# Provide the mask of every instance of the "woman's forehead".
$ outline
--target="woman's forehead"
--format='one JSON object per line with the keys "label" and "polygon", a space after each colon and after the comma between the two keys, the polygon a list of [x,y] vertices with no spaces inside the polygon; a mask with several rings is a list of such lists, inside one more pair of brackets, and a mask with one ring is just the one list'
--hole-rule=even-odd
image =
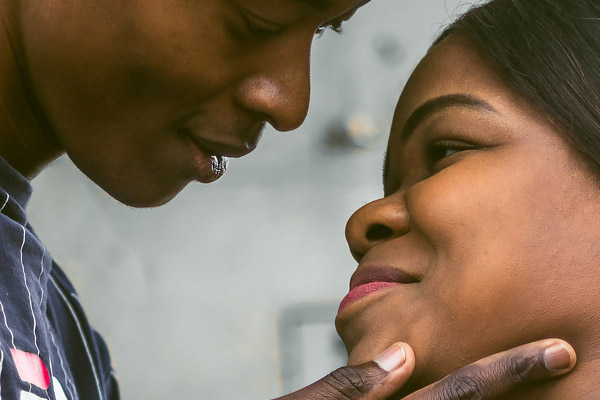
{"label": "woman's forehead", "polygon": [[[510,131],[526,126],[546,127],[552,125],[546,116],[542,114],[507,85],[492,65],[476,46],[469,41],[455,35],[451,35],[432,49],[413,72],[397,104],[390,135],[383,173],[384,186],[391,175],[391,170],[396,170],[406,147],[411,145],[407,141],[422,122],[426,124],[435,119],[438,114],[446,124],[451,117],[455,129],[457,121],[473,121],[487,118],[492,116]],[[463,119],[466,114],[469,118]]]}
{"label": "woman's forehead", "polygon": [[414,71],[406,85],[399,102],[398,107],[402,107],[409,102],[418,107],[417,103],[421,104],[435,97],[459,92],[485,90],[490,84],[497,86],[492,69],[471,45],[465,40],[459,37],[450,36],[431,49]]}
{"label": "woman's forehead", "polygon": [[467,40],[457,35],[451,35],[431,49],[414,71],[406,85],[397,104],[392,131],[392,135],[399,135],[403,130],[408,119],[415,111],[424,105],[441,98],[470,98],[480,103],[488,104],[501,111],[507,108],[513,108],[517,103],[522,111],[529,111],[530,107],[513,91],[508,87],[490,63],[482,54],[477,47]]}

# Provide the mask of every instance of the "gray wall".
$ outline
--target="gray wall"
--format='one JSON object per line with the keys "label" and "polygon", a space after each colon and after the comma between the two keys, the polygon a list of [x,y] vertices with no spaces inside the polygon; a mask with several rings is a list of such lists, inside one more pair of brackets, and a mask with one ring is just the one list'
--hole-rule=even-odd
{"label": "gray wall", "polygon": [[107,338],[125,399],[193,398],[252,399],[273,397],[318,378],[346,361],[332,325],[336,307],[346,291],[355,263],[348,253],[343,233],[346,220],[355,209],[380,195],[382,156],[393,107],[403,83],[435,35],[455,12],[459,0],[374,0],[345,25],[343,36],[328,32],[315,43],[313,53],[313,97],[307,122],[297,132],[281,134],[268,129],[258,150],[242,160],[233,160],[225,177],[211,185],[193,184],[167,206],[148,210],[131,209],[118,204],[86,179],[65,157],[58,160],[34,180],[34,195],[29,208],[31,222],[54,256],[71,277],[95,326]]}

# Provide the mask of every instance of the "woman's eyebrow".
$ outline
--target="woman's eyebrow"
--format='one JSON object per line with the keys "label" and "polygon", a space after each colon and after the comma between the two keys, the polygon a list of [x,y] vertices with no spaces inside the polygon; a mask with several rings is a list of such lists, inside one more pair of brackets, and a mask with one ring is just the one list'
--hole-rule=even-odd
{"label": "woman's eyebrow", "polygon": [[450,107],[463,107],[479,109],[491,112],[498,112],[492,105],[477,97],[465,94],[452,94],[438,97],[429,100],[415,110],[406,121],[401,133],[401,142],[405,142],[411,135],[418,126],[421,123],[428,117]]}

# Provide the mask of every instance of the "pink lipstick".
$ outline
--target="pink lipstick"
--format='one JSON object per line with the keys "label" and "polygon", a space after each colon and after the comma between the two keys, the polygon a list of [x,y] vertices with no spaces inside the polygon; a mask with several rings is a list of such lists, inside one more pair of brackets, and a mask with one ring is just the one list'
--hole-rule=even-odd
{"label": "pink lipstick", "polygon": [[339,307],[338,312],[352,303],[360,299],[385,289],[401,285],[401,283],[395,282],[371,282],[359,285],[351,289],[349,293],[345,296],[341,302]]}
{"label": "pink lipstick", "polygon": [[354,273],[351,279],[349,293],[344,297],[339,306],[338,313],[343,309],[358,300],[386,289],[419,282],[418,278],[400,269],[387,267],[375,266],[369,266],[363,265]]}

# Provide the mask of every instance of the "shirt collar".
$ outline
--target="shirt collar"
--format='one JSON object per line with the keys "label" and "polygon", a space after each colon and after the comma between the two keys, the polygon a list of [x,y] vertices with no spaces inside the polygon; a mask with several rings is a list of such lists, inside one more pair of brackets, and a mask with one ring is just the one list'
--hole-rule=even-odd
{"label": "shirt collar", "polygon": [[[6,191],[19,205],[24,211],[32,193],[32,187],[30,181],[22,175],[7,162],[4,158],[0,157],[0,187]],[[0,203],[4,203],[4,199],[0,199]]]}

